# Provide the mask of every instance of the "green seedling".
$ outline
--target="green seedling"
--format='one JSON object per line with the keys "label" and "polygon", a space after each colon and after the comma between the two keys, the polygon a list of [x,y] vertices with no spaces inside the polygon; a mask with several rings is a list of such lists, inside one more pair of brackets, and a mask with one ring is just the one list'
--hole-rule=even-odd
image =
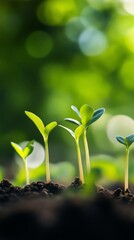
{"label": "green seedling", "polygon": [[48,138],[51,131],[57,126],[57,122],[52,122],[45,126],[41,119],[38,116],[31,112],[25,111],[25,114],[31,119],[38,129],[42,136],[45,144],[45,148],[46,160],[46,181],[49,182],[51,181],[50,175],[50,171],[49,156],[49,155]]}
{"label": "green seedling", "polygon": [[24,148],[23,148],[17,144],[13,142],[11,142],[12,147],[13,147],[18,154],[22,159],[24,163],[26,176],[26,184],[27,184],[31,183],[29,181],[29,174],[27,164],[27,158],[32,152],[34,148],[34,141],[32,140],[33,141],[29,141]]}
{"label": "green seedling", "polygon": [[71,106],[72,109],[77,115],[80,119],[80,121],[78,121],[75,119],[69,118],[65,118],[66,121],[70,122],[79,126],[81,126],[82,125],[84,129],[83,133],[83,137],[85,152],[86,163],[87,175],[90,171],[90,157],[88,144],[87,137],[86,133],[89,126],[101,117],[102,114],[104,113],[105,109],[103,108],[98,109],[94,111],[93,108],[88,105],[89,104],[85,104],[81,106],[80,110],[78,110],[76,106]]}
{"label": "green seedling", "polygon": [[82,164],[81,153],[79,143],[80,136],[82,135],[84,131],[84,127],[82,125],[77,127],[74,132],[70,129],[61,125],[58,125],[68,131],[75,140],[77,152],[78,161],[79,175],[80,179],[82,182],[83,183],[84,183],[84,179],[83,168]]}
{"label": "green seedling", "polygon": [[134,134],[133,134],[131,135],[130,135],[124,138],[120,136],[118,136],[116,137],[117,141],[124,145],[125,145],[126,149],[126,153],[125,168],[125,172],[124,187],[124,191],[125,193],[128,188],[128,175],[129,169],[128,171],[129,167],[129,148],[134,141]]}

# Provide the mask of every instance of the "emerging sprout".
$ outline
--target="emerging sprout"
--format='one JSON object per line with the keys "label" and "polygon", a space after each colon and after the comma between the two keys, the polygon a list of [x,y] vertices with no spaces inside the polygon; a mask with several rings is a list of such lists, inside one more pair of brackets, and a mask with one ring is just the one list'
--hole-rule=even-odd
{"label": "emerging sprout", "polygon": [[79,175],[80,179],[82,182],[83,184],[84,182],[83,168],[82,164],[81,155],[79,143],[80,136],[83,134],[84,128],[82,125],[77,127],[74,132],[70,129],[61,125],[58,125],[61,127],[67,130],[75,140],[77,152],[78,159]]}
{"label": "emerging sprout", "polygon": [[29,174],[27,164],[27,158],[32,152],[34,148],[34,141],[32,140],[33,141],[29,141],[24,148],[23,148],[17,144],[13,142],[11,142],[12,147],[13,147],[18,154],[22,159],[24,163],[26,176],[26,183],[29,184]]}
{"label": "emerging sprout", "polygon": [[124,191],[125,193],[128,188],[128,176],[129,160],[129,149],[130,145],[134,142],[134,134],[133,134],[131,135],[130,135],[124,138],[120,136],[118,136],[116,137],[117,141],[124,145],[125,145],[126,149],[126,154],[125,169],[125,174],[124,187]]}
{"label": "emerging sprout", "polygon": [[46,160],[46,181],[49,182],[51,181],[50,177],[50,173],[49,156],[49,152],[48,141],[49,133],[57,126],[57,122],[52,122],[45,126],[42,121],[38,116],[31,112],[25,111],[25,113],[33,122],[36,126],[43,137],[44,142],[45,144]]}
{"label": "emerging sprout", "polygon": [[90,169],[90,160],[89,149],[87,139],[86,132],[89,126],[101,117],[102,114],[104,113],[105,109],[103,108],[98,109],[94,111],[92,107],[91,107],[87,104],[85,104],[81,106],[80,110],[78,110],[76,106],[71,106],[72,109],[77,115],[80,119],[80,121],[78,121],[75,119],[69,118],[65,118],[65,120],[75,124],[79,126],[81,126],[82,125],[84,129],[83,134],[83,138],[85,151],[86,163],[87,174],[89,173]]}

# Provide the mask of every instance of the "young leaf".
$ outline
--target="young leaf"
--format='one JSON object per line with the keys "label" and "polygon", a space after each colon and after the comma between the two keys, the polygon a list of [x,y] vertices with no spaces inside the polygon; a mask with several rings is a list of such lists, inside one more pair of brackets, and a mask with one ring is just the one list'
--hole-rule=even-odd
{"label": "young leaf", "polygon": [[82,135],[84,131],[84,127],[81,125],[82,126],[78,126],[75,131],[74,134],[75,132],[75,136],[76,140],[79,140],[80,136]]}
{"label": "young leaf", "polygon": [[33,140],[29,142],[28,142],[26,146],[24,147],[23,152],[24,158],[28,157],[32,152],[34,148],[34,140]]}
{"label": "young leaf", "polygon": [[116,136],[117,141],[124,145],[126,145],[124,138],[120,136]]}
{"label": "young leaf", "polygon": [[80,109],[80,113],[82,121],[82,123],[85,127],[86,126],[88,122],[92,119],[93,113],[94,112],[93,108],[91,108],[88,104],[84,104]]}
{"label": "young leaf", "polygon": [[91,125],[91,124],[100,118],[105,111],[105,109],[103,108],[99,108],[101,109],[96,109],[98,110],[94,111],[92,119],[88,122],[87,126]]}
{"label": "young leaf", "polygon": [[25,111],[25,114],[31,119],[38,129],[44,138],[44,133],[45,127],[42,121],[38,116],[31,112]]}
{"label": "young leaf", "polygon": [[71,109],[79,116],[77,117],[81,118],[80,113],[76,106],[73,106],[72,104]]}
{"label": "young leaf", "polygon": [[45,132],[47,135],[48,136],[51,131],[57,126],[57,121],[56,123],[55,121],[50,123],[46,126],[45,131]]}
{"label": "young leaf", "polygon": [[73,137],[74,139],[75,137],[75,136],[74,132],[70,129],[61,125],[57,125],[63,128],[69,132]]}
{"label": "young leaf", "polygon": [[127,136],[125,139],[127,143],[128,147],[134,142],[134,134],[130,134],[132,135]]}
{"label": "young leaf", "polygon": [[70,118],[65,118],[64,120],[75,124],[79,126],[80,125],[82,124],[78,121],[74,119]]}
{"label": "young leaf", "polygon": [[24,159],[24,155],[23,150],[19,145],[13,142],[11,142],[11,144],[12,146],[21,158]]}

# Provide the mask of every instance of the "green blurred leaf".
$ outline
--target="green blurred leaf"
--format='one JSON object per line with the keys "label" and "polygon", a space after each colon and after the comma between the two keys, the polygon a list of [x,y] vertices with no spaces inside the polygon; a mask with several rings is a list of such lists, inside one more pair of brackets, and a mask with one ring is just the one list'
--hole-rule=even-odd
{"label": "green blurred leaf", "polygon": [[57,125],[63,128],[69,132],[73,137],[74,139],[75,137],[75,136],[74,132],[70,129],[61,125]]}
{"label": "green blurred leaf", "polygon": [[25,114],[31,119],[38,129],[44,138],[44,133],[45,127],[42,121],[38,116],[31,112],[25,111]]}
{"label": "green blurred leaf", "polygon": [[91,108],[88,104],[84,104],[80,109],[80,113],[81,117],[82,121],[81,119],[83,125],[86,127],[87,123],[92,119],[93,113],[93,111],[94,113],[93,108]]}

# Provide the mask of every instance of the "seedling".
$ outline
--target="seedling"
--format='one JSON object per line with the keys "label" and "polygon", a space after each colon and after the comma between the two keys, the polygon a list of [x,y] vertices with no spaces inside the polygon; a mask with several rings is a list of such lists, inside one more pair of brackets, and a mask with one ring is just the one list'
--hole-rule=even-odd
{"label": "seedling", "polygon": [[134,141],[134,134],[133,134],[131,135],[130,135],[124,138],[120,136],[118,136],[116,137],[117,141],[124,145],[125,145],[126,149],[126,153],[125,168],[125,174],[124,187],[124,191],[125,193],[128,188],[128,177],[129,161],[129,148]]}
{"label": "seedling", "polygon": [[27,158],[32,152],[34,148],[34,141],[32,140],[33,141],[29,141],[23,149],[20,145],[19,145],[13,142],[11,142],[12,147],[13,147],[18,154],[22,159],[24,163],[26,176],[26,184],[29,184],[29,174],[27,164]]}
{"label": "seedling", "polygon": [[82,125],[77,127],[74,132],[70,129],[61,125],[58,125],[61,127],[67,130],[75,140],[77,152],[78,161],[79,173],[80,181],[81,179],[82,183],[84,183],[84,179],[83,168],[82,164],[81,155],[79,143],[80,136],[83,134],[84,128]]}
{"label": "seedling", "polygon": [[25,114],[31,119],[38,129],[42,136],[45,144],[46,161],[46,181],[49,182],[51,181],[50,175],[50,171],[49,156],[49,155],[48,138],[51,131],[57,126],[57,122],[52,122],[45,126],[41,119],[38,116],[31,112],[25,111]]}
{"label": "seedling", "polygon": [[81,126],[82,125],[84,129],[83,133],[83,137],[85,152],[86,163],[87,175],[90,171],[90,157],[88,143],[86,133],[87,130],[90,125],[100,118],[103,113],[104,113],[105,109],[103,108],[98,109],[94,111],[92,107],[91,107],[87,104],[85,104],[81,106],[80,110],[78,110],[76,106],[71,106],[72,109],[77,115],[80,119],[80,121],[78,121],[75,119],[69,118],[65,118],[65,120],[75,124],[79,126]]}

